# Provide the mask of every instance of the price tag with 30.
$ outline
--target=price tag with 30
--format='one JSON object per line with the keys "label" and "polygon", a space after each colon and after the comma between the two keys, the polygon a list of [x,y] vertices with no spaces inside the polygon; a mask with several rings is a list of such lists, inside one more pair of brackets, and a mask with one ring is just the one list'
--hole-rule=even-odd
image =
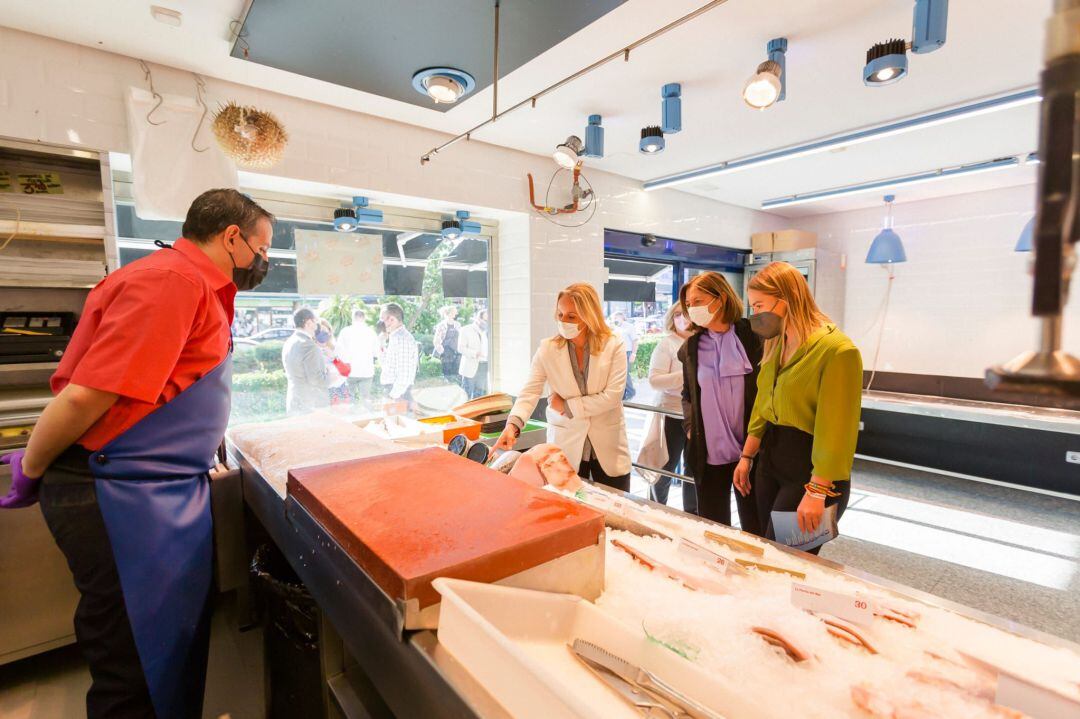
{"label": "price tag with 30", "polygon": [[830,614],[841,619],[867,627],[872,623],[874,614],[872,601],[866,597],[823,590],[803,583],[793,582],[791,589],[791,599],[793,606],[812,612]]}

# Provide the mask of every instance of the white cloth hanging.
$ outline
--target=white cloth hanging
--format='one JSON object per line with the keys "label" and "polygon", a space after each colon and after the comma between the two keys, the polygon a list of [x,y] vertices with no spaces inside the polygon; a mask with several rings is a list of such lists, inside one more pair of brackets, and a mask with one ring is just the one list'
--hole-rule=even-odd
{"label": "white cloth hanging", "polygon": [[[212,115],[208,112],[200,127],[204,109],[194,98],[175,95],[162,95],[162,104],[155,109],[158,101],[150,92],[130,86],[126,98],[128,129],[136,213],[141,219],[183,221],[192,201],[205,190],[216,188],[237,188],[238,174],[235,164],[221,151],[211,130]],[[206,150],[200,153],[192,147],[194,138],[195,147]]]}

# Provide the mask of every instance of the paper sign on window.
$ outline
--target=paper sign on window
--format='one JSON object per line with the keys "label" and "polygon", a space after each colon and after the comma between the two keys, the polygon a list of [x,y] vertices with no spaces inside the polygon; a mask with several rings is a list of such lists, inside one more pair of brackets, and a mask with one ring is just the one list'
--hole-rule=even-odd
{"label": "paper sign on window", "polygon": [[63,187],[58,173],[35,173],[31,174],[18,174],[17,178],[20,190],[25,194],[63,194]]}
{"label": "paper sign on window", "polygon": [[13,192],[13,186],[11,176],[7,171],[0,170],[0,192]]}
{"label": "paper sign on window", "polygon": [[383,268],[383,247],[381,235],[303,230],[295,230],[298,290],[301,295],[384,295]]}

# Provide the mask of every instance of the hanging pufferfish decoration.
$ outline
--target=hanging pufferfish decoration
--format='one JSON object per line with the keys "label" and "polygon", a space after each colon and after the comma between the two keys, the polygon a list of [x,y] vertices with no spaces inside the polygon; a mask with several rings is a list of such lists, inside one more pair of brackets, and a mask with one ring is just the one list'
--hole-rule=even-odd
{"label": "hanging pufferfish decoration", "polygon": [[289,138],[284,127],[271,113],[259,110],[251,106],[242,106],[230,101],[216,113],[212,125],[212,129],[223,152],[237,162],[240,166],[254,168],[265,168],[275,165],[282,157]]}

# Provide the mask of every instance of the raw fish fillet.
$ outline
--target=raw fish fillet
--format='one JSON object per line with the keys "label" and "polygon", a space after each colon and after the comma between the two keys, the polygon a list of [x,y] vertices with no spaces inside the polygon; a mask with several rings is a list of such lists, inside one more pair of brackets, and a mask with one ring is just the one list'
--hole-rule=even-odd
{"label": "raw fish fillet", "polygon": [[554,444],[544,443],[535,446],[526,451],[524,456],[533,458],[545,481],[557,488],[573,492],[578,490],[582,485],[582,481],[562,450]]}
{"label": "raw fish fillet", "polygon": [[509,473],[510,476],[520,480],[531,486],[542,488],[545,483],[544,478],[538,466],[535,458],[527,453],[520,456]]}

